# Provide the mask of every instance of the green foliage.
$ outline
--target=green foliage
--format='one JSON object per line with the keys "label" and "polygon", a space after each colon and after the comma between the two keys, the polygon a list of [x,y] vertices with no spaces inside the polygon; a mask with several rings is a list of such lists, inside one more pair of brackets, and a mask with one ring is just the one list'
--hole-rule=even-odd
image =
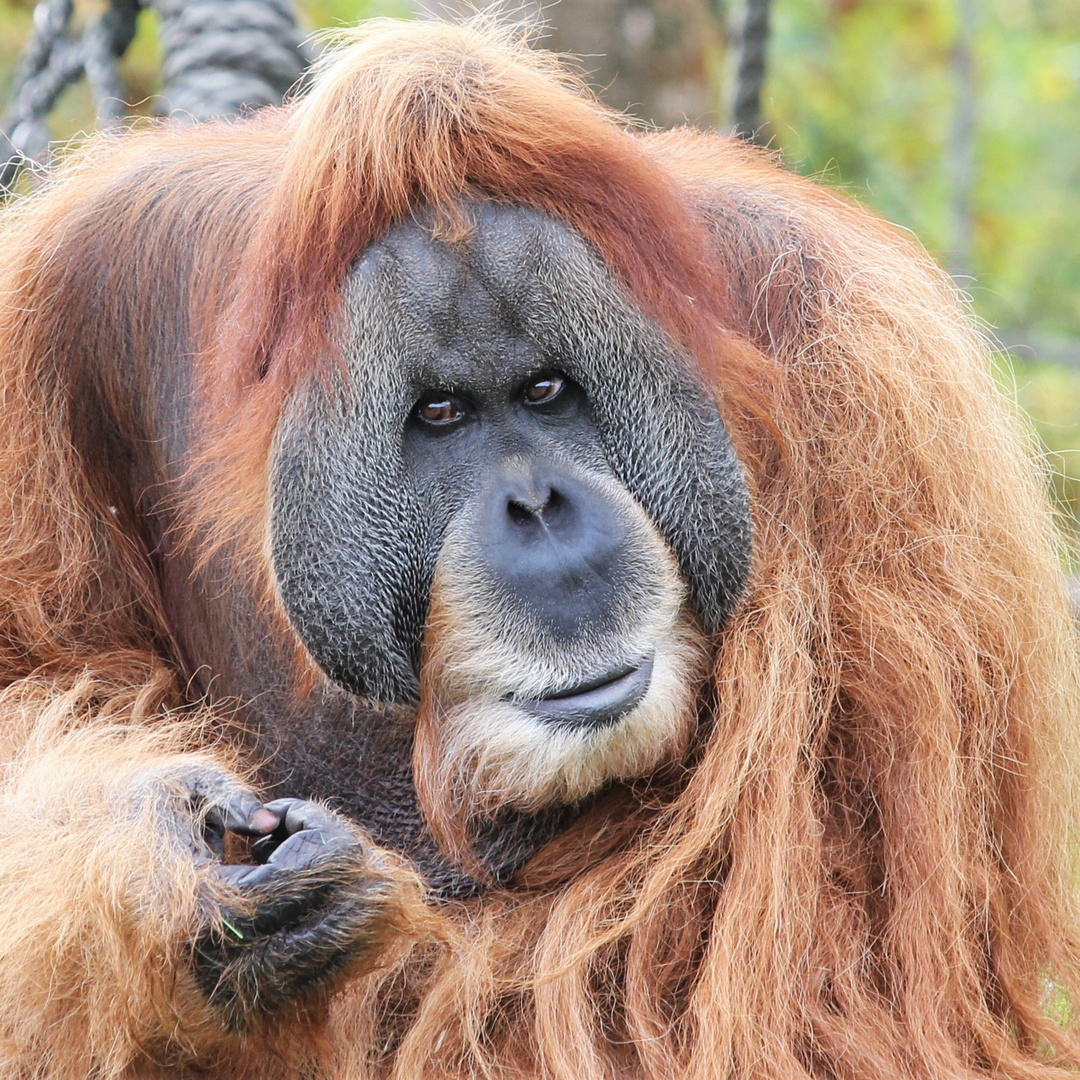
{"label": "green foliage", "polygon": [[[899,224],[911,228],[932,251],[944,258],[951,244],[950,199],[955,195],[948,168],[953,119],[960,88],[951,62],[958,32],[955,0],[776,0],[767,107],[778,147],[805,172],[825,174]],[[1076,226],[1080,209],[1080,7],[1061,0],[982,0],[978,8],[974,48],[976,99],[975,181],[971,194],[974,247],[970,257],[975,308],[990,324],[1056,331],[1080,338],[1080,250]]]}
{"label": "green foliage", "polygon": [[15,61],[32,27],[32,3],[19,3],[8,1],[0,3],[0,101],[6,101],[14,71]]}
{"label": "green foliage", "polygon": [[[1080,521],[1080,227],[1080,6],[1073,0],[977,0],[973,47],[975,98],[974,176],[969,198],[972,245],[967,260],[972,279],[964,281],[978,316],[1010,340],[1029,338],[1037,348],[1015,350],[1011,383],[1042,439],[1059,500]],[[964,91],[955,66],[961,0],[775,0],[766,106],[777,148],[801,171],[826,177],[915,234],[945,263],[954,238],[955,173],[950,169],[958,95]],[[1037,355],[1040,341],[1061,340],[1070,365],[1058,366]]]}
{"label": "green foliage", "polygon": [[375,17],[409,17],[411,10],[408,0],[299,0],[296,4],[302,24],[307,29],[313,29],[353,24],[360,20]]}
{"label": "green foliage", "polygon": [[1044,450],[1046,464],[1058,504],[1074,522],[1080,522],[1080,404],[1080,370],[1055,364],[1013,357],[1003,380],[1005,392],[1015,392],[1018,401],[1031,418]]}

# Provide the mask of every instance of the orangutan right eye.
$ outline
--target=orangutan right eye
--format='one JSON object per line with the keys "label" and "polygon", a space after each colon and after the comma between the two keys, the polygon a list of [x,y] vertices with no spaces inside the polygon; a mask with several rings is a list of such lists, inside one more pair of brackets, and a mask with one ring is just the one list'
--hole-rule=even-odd
{"label": "orangutan right eye", "polygon": [[449,394],[438,392],[431,392],[422,396],[415,407],[414,414],[418,421],[425,425],[444,428],[458,424],[466,418],[468,411],[466,405],[461,399]]}

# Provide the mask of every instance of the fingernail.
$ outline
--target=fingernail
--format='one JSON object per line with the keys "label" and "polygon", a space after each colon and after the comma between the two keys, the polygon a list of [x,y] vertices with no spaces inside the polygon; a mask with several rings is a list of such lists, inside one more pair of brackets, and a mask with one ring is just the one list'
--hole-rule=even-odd
{"label": "fingernail", "polygon": [[261,807],[252,814],[250,821],[250,827],[255,831],[262,833],[268,833],[273,831],[278,825],[280,820],[278,815],[264,807]]}

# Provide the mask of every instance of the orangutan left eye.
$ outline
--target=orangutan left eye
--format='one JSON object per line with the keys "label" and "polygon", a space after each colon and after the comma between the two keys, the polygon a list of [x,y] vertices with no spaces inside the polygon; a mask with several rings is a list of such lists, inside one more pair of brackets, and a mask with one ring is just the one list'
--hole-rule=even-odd
{"label": "orangutan left eye", "polygon": [[557,374],[545,374],[528,383],[524,390],[524,399],[526,405],[539,405],[549,403],[555,399],[562,393],[565,386],[565,379]]}

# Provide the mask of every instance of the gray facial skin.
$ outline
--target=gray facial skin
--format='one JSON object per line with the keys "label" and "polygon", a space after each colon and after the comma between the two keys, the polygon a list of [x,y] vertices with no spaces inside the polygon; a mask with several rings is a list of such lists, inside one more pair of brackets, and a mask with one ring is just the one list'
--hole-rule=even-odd
{"label": "gray facial skin", "polygon": [[[649,568],[635,562],[633,529],[602,494],[614,484],[625,488],[654,522],[678,561],[697,620],[708,632],[720,627],[743,587],[750,559],[749,509],[742,473],[708,390],[615,284],[588,245],[570,230],[529,210],[474,206],[475,236],[458,247],[433,241],[424,223],[401,224],[361,256],[346,287],[345,370],[336,386],[313,385],[294,394],[277,433],[272,466],[271,555],[281,597],[298,633],[329,678],[307,695],[297,695],[294,653],[222,553],[201,569],[173,545],[169,516],[147,510],[148,548],[157,552],[162,600],[191,695],[235,710],[264,796],[324,800],[359,823],[377,843],[411,859],[438,895],[475,893],[479,884],[440,853],[427,831],[411,775],[421,645],[434,569],[446,536],[478,537],[471,569],[484,571],[505,622],[520,610],[520,627],[567,670],[562,691],[626,669],[618,637],[648,581]],[[155,379],[136,399],[156,405],[133,449],[135,488],[146,493],[181,470],[191,436],[188,343],[163,338]],[[507,480],[507,459],[550,488],[568,487],[578,524],[567,530],[567,558],[526,559],[490,538],[507,524],[491,493]],[[506,812],[480,831],[473,848],[496,880],[504,880],[574,817],[575,807],[556,806],[536,814]],[[536,706],[561,722],[603,722],[634,701],[649,676],[646,655],[636,673],[596,695],[601,704],[579,719],[588,696]],[[457,391],[479,418],[442,436],[416,426],[415,406],[430,390]],[[551,411],[525,409],[520,398],[525,384],[540,372],[559,372],[573,388]]]}
{"label": "gray facial skin", "polygon": [[[186,321],[153,310],[111,393],[123,407],[122,437],[101,427],[102,403],[91,392],[77,395],[80,453],[112,456],[100,471],[128,489],[107,495],[111,503],[132,502],[170,636],[163,645],[181,673],[190,700],[215,705],[228,736],[259,769],[252,783],[262,797],[324,801],[358,823],[375,843],[410,858],[438,895],[465,895],[481,886],[440,851],[428,831],[415,788],[412,768],[421,647],[436,564],[455,596],[490,603],[503,641],[515,639],[518,657],[542,659],[558,676],[545,691],[506,690],[544,724],[614,724],[656,681],[649,647],[629,647],[625,631],[656,585],[655,557],[642,561],[641,521],[646,514],[673,554],[688,591],[690,614],[706,632],[720,627],[744,586],[752,547],[744,479],[708,387],[611,277],[590,247],[568,228],[527,209],[474,205],[475,234],[460,246],[435,242],[423,221],[399,225],[360,256],[346,284],[341,374],[336,384],[299,387],[287,404],[272,450],[269,537],[276,584],[293,626],[327,677],[303,694],[295,649],[226,548],[202,563],[180,543],[182,509],[160,494],[182,488],[205,425],[192,357],[206,347]],[[500,811],[473,841],[476,854],[497,882],[504,880],[572,819],[578,808],[556,805],[539,813]],[[473,412],[469,423],[440,433],[417,426],[415,407],[427,391],[455,391]],[[523,405],[524,387],[544,372],[561,374],[569,388],[542,409]],[[180,232],[169,263],[178,282],[199,277],[199,248]],[[540,518],[526,511],[517,534],[508,522],[511,501],[526,504],[537,495]],[[218,201],[202,210],[225,213],[231,203]],[[560,516],[545,491],[564,499]],[[645,514],[626,514],[630,500]]]}
{"label": "gray facial skin", "polygon": [[[418,699],[420,650],[432,579],[445,532],[460,515],[474,516],[485,537],[493,534],[492,501],[511,461],[540,474],[540,484],[568,490],[594,473],[616,478],[646,510],[678,560],[699,622],[710,632],[722,625],[745,582],[750,558],[749,505],[742,473],[712,397],[659,331],[634,308],[584,241],[566,227],[528,210],[487,204],[474,208],[475,236],[459,246],[437,242],[422,223],[400,225],[361,256],[347,287],[348,377],[331,389],[316,385],[291,402],[277,437],[273,474],[272,551],[281,597],[306,646],[330,677],[353,694],[383,702],[412,703]],[[567,558],[602,565],[560,634],[568,650],[576,637],[616,632],[621,596],[634,588],[632,560],[621,556],[618,542],[591,547],[586,539]],[[473,410],[468,422],[446,433],[434,432],[417,423],[415,408],[426,392],[449,392]],[[574,388],[573,401],[546,412],[521,406],[522,387],[545,372],[557,372]],[[545,582],[560,577],[557,567],[522,575],[521,618],[535,622]],[[588,531],[611,534],[601,497],[579,490],[572,501]],[[491,564],[508,568],[503,585],[510,591],[522,553],[491,540]]]}

